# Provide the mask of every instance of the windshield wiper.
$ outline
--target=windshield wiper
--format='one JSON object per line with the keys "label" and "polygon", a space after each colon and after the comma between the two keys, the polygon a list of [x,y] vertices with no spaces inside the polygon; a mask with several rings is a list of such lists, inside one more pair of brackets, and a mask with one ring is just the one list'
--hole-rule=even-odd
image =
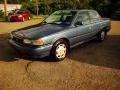
{"label": "windshield wiper", "polygon": [[58,24],[54,22],[50,23],[47,24]]}

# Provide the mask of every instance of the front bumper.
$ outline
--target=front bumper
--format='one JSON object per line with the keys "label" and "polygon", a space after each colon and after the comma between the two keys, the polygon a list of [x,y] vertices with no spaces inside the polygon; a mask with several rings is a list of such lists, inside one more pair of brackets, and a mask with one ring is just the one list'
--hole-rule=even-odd
{"label": "front bumper", "polygon": [[9,40],[9,43],[14,47],[21,53],[28,56],[29,57],[36,58],[40,58],[45,57],[50,55],[50,52],[52,48],[52,45],[39,46],[38,48],[38,46],[34,47],[30,46],[25,46],[24,44],[24,46],[19,44],[12,40]]}

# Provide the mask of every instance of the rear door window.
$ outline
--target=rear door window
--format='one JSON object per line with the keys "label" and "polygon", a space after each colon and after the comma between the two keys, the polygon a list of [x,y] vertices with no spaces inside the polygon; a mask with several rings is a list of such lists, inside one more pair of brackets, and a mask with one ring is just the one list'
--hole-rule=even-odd
{"label": "rear door window", "polygon": [[86,12],[83,12],[79,13],[79,14],[77,18],[76,22],[81,22],[83,24],[81,25],[86,25],[90,24],[90,18],[88,13]]}
{"label": "rear door window", "polygon": [[91,23],[95,23],[100,21],[100,17],[99,14],[95,11],[90,11],[89,14],[90,15]]}

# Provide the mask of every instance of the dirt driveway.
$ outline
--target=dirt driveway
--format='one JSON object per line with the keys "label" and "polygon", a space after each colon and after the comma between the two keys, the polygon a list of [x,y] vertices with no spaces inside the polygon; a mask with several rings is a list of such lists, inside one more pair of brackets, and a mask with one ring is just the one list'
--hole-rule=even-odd
{"label": "dirt driveway", "polygon": [[79,46],[71,50],[71,51],[68,56],[64,61],[56,62],[52,62],[51,60],[46,58],[42,59],[30,59],[24,58],[17,52],[8,44],[9,32],[15,29],[30,25],[35,24],[39,22],[40,21],[36,19],[36,20],[27,21],[23,23],[10,23],[0,22],[0,90],[120,90],[120,22],[114,21],[112,21],[112,29],[109,33],[108,37],[104,42],[100,43],[93,41],[87,43]]}

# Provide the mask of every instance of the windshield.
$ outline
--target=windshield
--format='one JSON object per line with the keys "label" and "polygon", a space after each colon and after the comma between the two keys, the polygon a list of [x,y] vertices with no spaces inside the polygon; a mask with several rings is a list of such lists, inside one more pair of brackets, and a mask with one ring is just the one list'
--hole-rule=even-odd
{"label": "windshield", "polygon": [[47,23],[54,24],[52,23],[57,24],[71,24],[71,23],[75,16],[76,12],[77,11],[73,11],[67,10],[69,11],[56,11],[47,18],[44,22]]}
{"label": "windshield", "polygon": [[14,13],[16,14],[22,14],[23,12],[24,11],[19,11],[19,10]]}

